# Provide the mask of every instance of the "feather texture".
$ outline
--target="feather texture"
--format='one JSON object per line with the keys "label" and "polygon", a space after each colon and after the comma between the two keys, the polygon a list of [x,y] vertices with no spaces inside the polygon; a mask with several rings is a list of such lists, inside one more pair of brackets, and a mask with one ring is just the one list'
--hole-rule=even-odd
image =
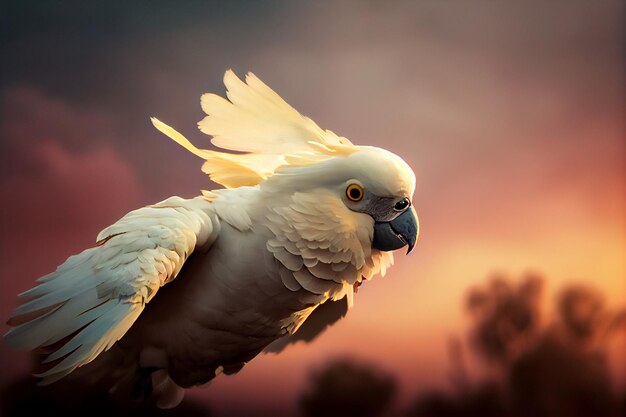
{"label": "feather texture", "polygon": [[[20,295],[27,301],[14,311],[14,320],[20,324],[10,330],[4,337],[10,346],[28,350],[49,346],[67,338],[67,342],[49,354],[42,363],[58,362],[37,376],[43,378],[42,384],[48,384],[61,378],[80,366],[91,361],[102,352],[107,350],[126,333],[161,286],[175,278],[189,255],[198,247],[210,244],[216,239],[219,228],[211,217],[211,204],[201,197],[191,200],[172,197],[160,203],[130,212],[116,223],[102,231],[97,237],[97,246],[70,258],[53,273],[39,280],[40,285]],[[24,315],[30,315],[29,320],[19,320]]]}
{"label": "feather texture", "polygon": [[378,272],[383,271],[393,260],[393,254],[371,249],[373,219],[366,215],[356,215],[347,208],[333,192],[323,189],[313,189],[306,192],[297,192],[285,198],[277,197],[266,209],[264,222],[273,235],[267,242],[267,249],[285,269],[281,274],[282,283],[288,288],[297,290],[301,287],[314,294],[322,296],[322,302],[329,299],[336,300],[347,297],[349,307],[353,304],[354,285],[361,282],[363,276],[368,279]]}
{"label": "feather texture", "polygon": [[230,70],[225,73],[224,83],[227,88],[227,99],[214,94],[204,94],[201,98],[201,108],[208,115],[197,124],[202,133],[212,136],[212,144],[225,150],[244,152],[237,154],[198,148],[176,130],[155,118],[150,119],[157,129],[194,154],[206,160],[201,170],[209,175],[212,180],[228,188],[257,185],[273,174],[279,166],[290,165],[309,165],[334,156],[346,156],[358,150],[348,139],[338,136],[331,131],[322,129],[311,119],[302,115],[253,74],[249,72],[244,82]]}

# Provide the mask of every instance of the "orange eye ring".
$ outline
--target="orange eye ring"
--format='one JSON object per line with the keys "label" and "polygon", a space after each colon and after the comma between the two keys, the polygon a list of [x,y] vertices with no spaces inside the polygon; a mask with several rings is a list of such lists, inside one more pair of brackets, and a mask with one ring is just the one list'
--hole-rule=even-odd
{"label": "orange eye ring", "polygon": [[354,202],[358,202],[362,200],[364,196],[364,192],[363,187],[357,184],[350,184],[346,189],[346,196],[350,201]]}

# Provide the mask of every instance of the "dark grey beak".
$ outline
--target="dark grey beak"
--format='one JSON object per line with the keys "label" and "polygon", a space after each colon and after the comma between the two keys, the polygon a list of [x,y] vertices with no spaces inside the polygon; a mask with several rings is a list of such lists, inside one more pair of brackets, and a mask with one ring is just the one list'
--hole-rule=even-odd
{"label": "dark grey beak", "polygon": [[373,248],[383,251],[395,250],[408,245],[407,255],[413,248],[417,239],[419,228],[417,217],[414,209],[412,207],[390,222],[376,222],[374,226],[374,234],[372,244]]}

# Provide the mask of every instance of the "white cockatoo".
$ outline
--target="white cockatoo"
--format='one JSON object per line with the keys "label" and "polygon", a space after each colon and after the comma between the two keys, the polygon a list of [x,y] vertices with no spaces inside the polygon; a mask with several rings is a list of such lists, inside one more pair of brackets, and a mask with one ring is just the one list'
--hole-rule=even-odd
{"label": "white cockatoo", "polygon": [[11,347],[43,353],[42,368],[36,375],[46,385],[62,378],[115,390],[125,389],[143,397],[152,396],[161,408],[173,407],[181,401],[185,388],[206,383],[220,373],[233,374],[273,342],[297,337],[299,328],[308,318],[311,324],[302,338],[307,340],[346,313],[344,308],[327,307],[352,305],[354,291],[363,281],[384,273],[393,261],[392,251],[407,246],[410,252],[418,236],[418,220],[411,203],[416,178],[410,167],[399,156],[377,147],[357,146],[303,116],[251,72],[243,82],[230,70],[224,76],[228,100],[212,93],[201,96],[201,106],[207,116],[197,125],[221,151],[198,149],[177,131],[153,117],[154,127],[205,161],[202,170],[215,182],[224,186],[191,199],[176,197],[132,211],[98,234],[95,246],[69,258],[55,271],[38,279],[39,285],[19,295],[23,303],[14,311],[5,340]]}

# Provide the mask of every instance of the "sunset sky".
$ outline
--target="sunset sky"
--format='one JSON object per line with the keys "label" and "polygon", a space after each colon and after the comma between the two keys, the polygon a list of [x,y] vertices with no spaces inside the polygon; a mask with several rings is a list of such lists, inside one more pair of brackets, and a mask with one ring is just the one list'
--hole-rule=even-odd
{"label": "sunset sky", "polygon": [[[112,7],[108,2],[4,2],[0,7],[0,195],[2,203],[0,222],[0,316],[5,320],[16,305],[16,294],[31,287],[37,277],[51,271],[68,256],[92,245],[98,232],[131,209],[175,195],[190,197],[213,186],[200,170],[201,161],[153,129],[148,118],[154,115],[178,129],[197,145],[208,146],[208,138],[198,131],[195,123],[203,117],[198,98],[205,92],[225,93],[221,80],[225,69],[255,73],[303,114],[355,143],[385,147],[406,159],[419,179],[414,201],[421,223],[420,241],[408,258],[399,252],[392,272],[361,287],[349,316],[310,345],[297,345],[279,355],[261,355],[236,376],[216,379],[209,388],[192,392],[217,410],[229,407],[232,400],[244,398],[247,405],[293,407],[310,371],[334,357],[348,356],[373,362],[400,378],[400,404],[422,389],[448,386],[448,337],[467,335],[463,300],[468,288],[485,283],[488,275],[496,270],[515,277],[530,269],[546,276],[547,301],[566,283],[587,281],[603,291],[610,307],[626,306],[626,190],[624,1],[467,1],[386,2],[369,0],[358,2],[184,2],[129,2]],[[0,345],[0,385],[27,370],[27,356]],[[613,355],[614,377],[625,384],[626,358]]]}

